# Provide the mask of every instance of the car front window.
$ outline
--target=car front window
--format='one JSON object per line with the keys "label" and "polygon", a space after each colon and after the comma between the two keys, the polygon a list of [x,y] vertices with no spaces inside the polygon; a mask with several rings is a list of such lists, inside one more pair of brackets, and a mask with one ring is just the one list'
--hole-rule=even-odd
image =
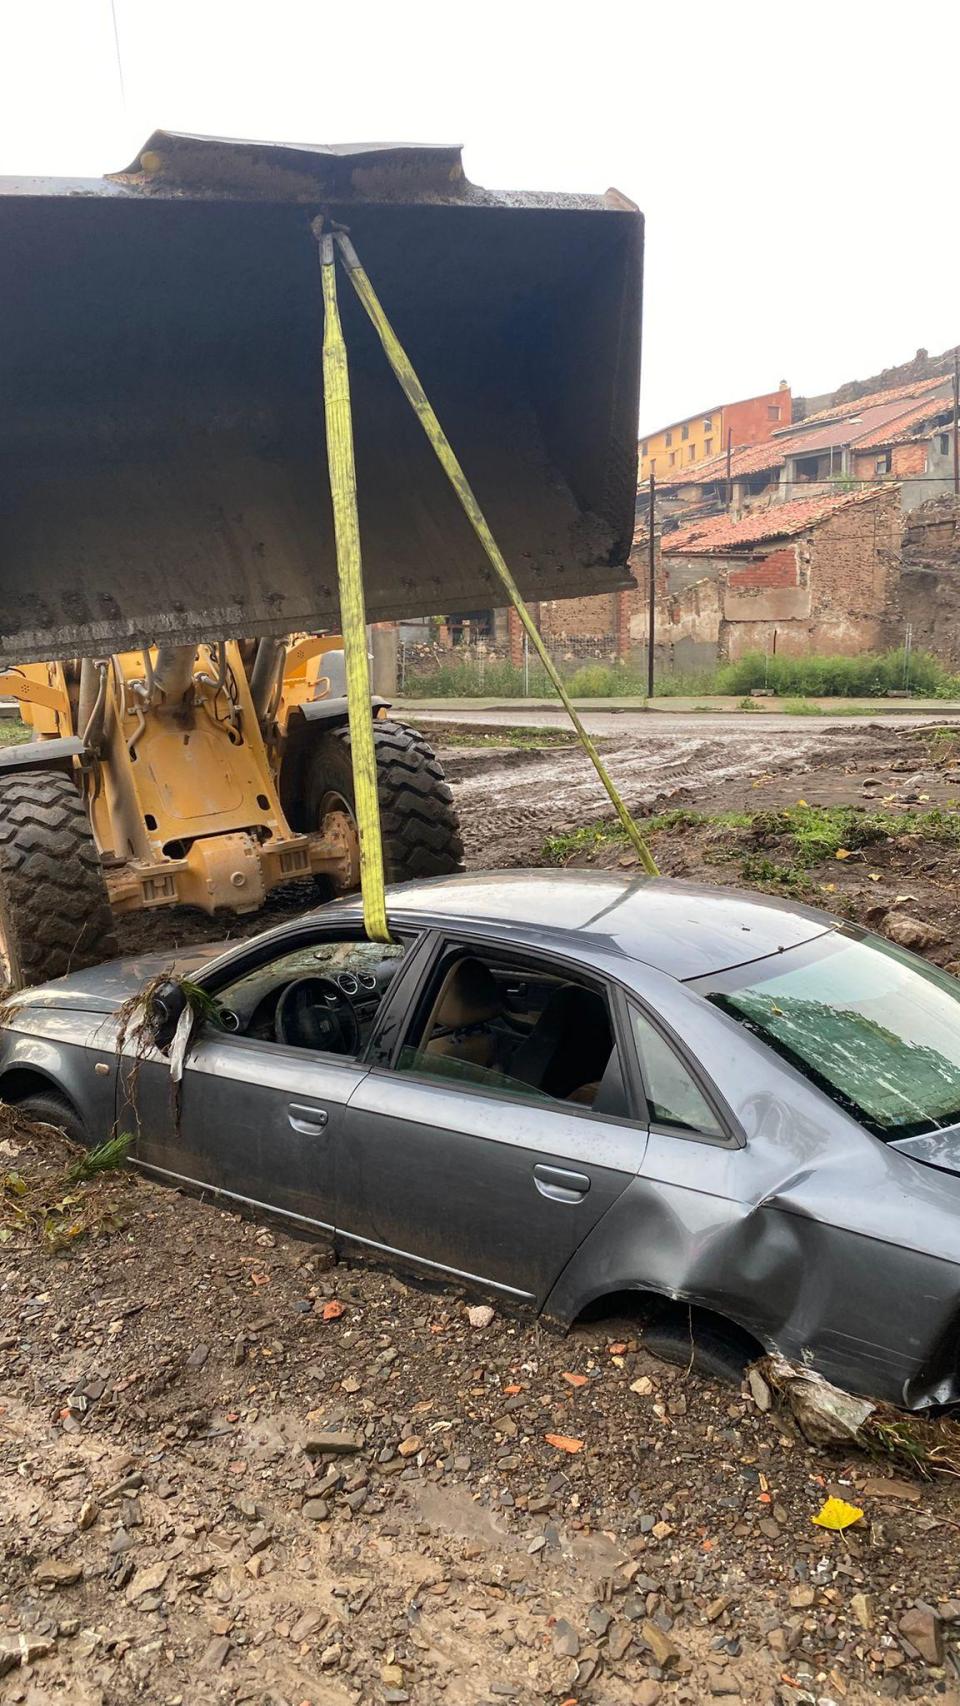
{"label": "car front window", "polygon": [[761,963],[698,984],[709,1000],[767,1042],[877,1135],[891,1140],[960,1121],[960,982],[879,939],[857,940],[835,932]]}

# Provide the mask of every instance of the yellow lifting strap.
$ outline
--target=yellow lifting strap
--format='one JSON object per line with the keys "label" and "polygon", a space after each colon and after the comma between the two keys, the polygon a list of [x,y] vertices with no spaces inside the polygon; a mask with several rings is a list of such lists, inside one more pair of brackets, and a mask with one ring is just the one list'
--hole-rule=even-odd
{"label": "yellow lifting strap", "polygon": [[348,707],[348,718],[359,842],[361,886],[365,932],[371,940],[390,942],[385,899],[384,871],[368,657],[347,352],[338,310],[336,278],[336,255],[332,236],[317,225],[313,229],[319,240],[324,309],[323,374],[328,466],[334,519]]}
{"label": "yellow lifting strap", "polygon": [[[645,871],[653,877],[659,874],[654,859],[577,712],[547,650],[461,466],[433,410],[414,369],[387,318],[372,285],[346,233],[334,227],[334,237],[355,290],[378,335],[389,362],[451,484],[569,716],[626,833],[635,848]],[[354,571],[340,567],[341,588]],[[352,486],[354,526],[356,517],[355,490]],[[335,476],[331,451],[331,485]],[[340,550],[340,530],[337,526],[338,557]],[[359,566],[359,547],[357,543],[355,560]],[[358,817],[361,798],[357,784]],[[352,482],[353,470],[351,446],[350,475]],[[324,264],[324,275],[334,270]],[[353,739],[353,713],[351,709],[351,735]],[[346,391],[346,374],[344,354],[344,387]],[[328,399],[328,440],[330,410]],[[349,692],[349,652],[347,658]],[[382,861],[379,866],[382,886]]]}

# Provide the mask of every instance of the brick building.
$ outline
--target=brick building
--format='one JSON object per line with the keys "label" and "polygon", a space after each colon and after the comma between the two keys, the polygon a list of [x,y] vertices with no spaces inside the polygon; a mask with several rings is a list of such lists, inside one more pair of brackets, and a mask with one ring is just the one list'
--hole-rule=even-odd
{"label": "brick building", "polygon": [[[953,415],[952,381],[941,375],[829,407],[784,431],[778,430],[767,440],[665,478],[656,470],[660,493],[682,517],[684,509],[706,513],[729,509],[734,515],[775,502],[795,501],[806,488],[835,489],[845,481],[904,480],[903,507],[908,510],[950,483],[949,440]],[[914,483],[922,480],[926,491]]]}
{"label": "brick building", "polygon": [[[847,654],[884,648],[900,637],[899,571],[902,519],[897,489],[874,487],[858,492],[797,500],[737,519],[717,515],[663,537],[661,551],[661,581],[656,639],[660,653],[682,667],[738,658],[751,651],[776,651],[797,654],[816,652]],[[638,611],[632,626],[636,644],[643,639],[643,619]]]}

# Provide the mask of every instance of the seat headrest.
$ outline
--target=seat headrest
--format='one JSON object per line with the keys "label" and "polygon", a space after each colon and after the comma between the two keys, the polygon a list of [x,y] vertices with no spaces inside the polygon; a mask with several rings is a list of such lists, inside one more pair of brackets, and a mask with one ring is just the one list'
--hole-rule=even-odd
{"label": "seat headrest", "polygon": [[500,1012],[501,1006],[495,981],[489,969],[479,960],[468,958],[458,962],[449,975],[437,1004],[433,1019],[434,1026],[455,1028],[492,1019]]}

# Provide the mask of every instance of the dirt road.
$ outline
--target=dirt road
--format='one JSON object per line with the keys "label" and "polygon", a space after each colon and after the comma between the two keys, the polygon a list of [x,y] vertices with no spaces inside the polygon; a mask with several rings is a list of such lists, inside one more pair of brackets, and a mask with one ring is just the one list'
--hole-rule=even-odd
{"label": "dirt road", "polygon": [[[728,810],[749,797],[752,807],[759,802],[754,784],[762,780],[764,804],[791,803],[807,791],[819,803],[862,802],[862,777],[914,750],[923,732],[914,725],[864,724],[854,719],[739,718],[731,728],[731,718],[624,717],[599,715],[596,732],[603,736],[603,758],[632,813],[642,817],[667,805],[692,804],[706,811]],[[588,759],[578,748],[443,748],[444,724],[438,724],[439,742],[463,822],[468,864],[494,867],[540,863],[544,839],[611,814],[610,803]]]}

